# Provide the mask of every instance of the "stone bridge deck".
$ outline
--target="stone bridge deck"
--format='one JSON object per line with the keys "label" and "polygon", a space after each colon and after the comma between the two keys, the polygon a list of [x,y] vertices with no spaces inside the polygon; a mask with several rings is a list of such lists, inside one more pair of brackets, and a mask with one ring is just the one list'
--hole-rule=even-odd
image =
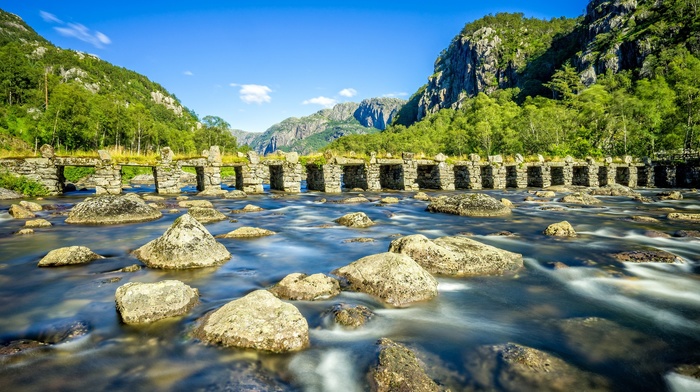
{"label": "stone bridge deck", "polygon": [[96,194],[118,194],[122,192],[122,166],[143,166],[152,168],[156,190],[160,194],[176,194],[182,192],[179,180],[182,167],[195,167],[198,191],[221,189],[221,168],[232,167],[235,173],[235,188],[250,193],[261,193],[265,182],[270,182],[270,189],[293,193],[301,192],[301,181],[306,173],[307,190],[338,193],[345,189],[359,188],[368,191],[433,189],[438,190],[473,189],[542,188],[554,185],[576,185],[592,187],[619,184],[629,187],[700,187],[700,159],[685,162],[653,161],[636,162],[629,156],[617,162],[608,157],[601,163],[593,160],[577,161],[569,156],[560,162],[547,162],[541,156],[536,162],[525,162],[519,154],[512,162],[505,162],[501,156],[489,156],[487,161],[472,153],[468,160],[448,162],[447,156],[440,154],[431,159],[418,159],[411,153],[405,153],[399,158],[377,158],[374,153],[369,160],[341,157],[326,157],[325,163],[307,163],[303,168],[299,154],[291,153],[262,158],[251,152],[232,163],[223,162],[218,146],[213,146],[198,158],[175,160],[171,148],[163,147],[159,162],[153,165],[115,162],[106,151],[100,150],[97,158],[56,157],[52,147],[46,145],[41,148],[41,157],[0,159],[0,168],[39,181],[53,194],[62,194],[65,186],[64,167],[69,166],[95,167]]}

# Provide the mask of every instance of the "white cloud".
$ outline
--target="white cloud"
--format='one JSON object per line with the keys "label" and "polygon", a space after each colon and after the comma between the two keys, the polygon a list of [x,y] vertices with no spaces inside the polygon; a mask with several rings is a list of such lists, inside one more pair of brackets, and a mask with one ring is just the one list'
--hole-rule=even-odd
{"label": "white cloud", "polygon": [[40,11],[40,15],[42,19],[46,22],[54,23],[63,24],[63,21],[59,19],[53,14],[44,11]]}
{"label": "white cloud", "polygon": [[304,101],[301,103],[305,105],[310,104],[315,104],[323,106],[327,108],[334,106],[337,102],[335,99],[322,96],[317,97],[313,98]]}
{"label": "white cloud", "polygon": [[83,25],[78,23],[64,23],[53,15],[48,13],[42,12],[41,15],[44,20],[60,24],[64,27],[53,27],[60,34],[64,36],[76,38],[82,41],[89,43],[98,48],[102,48],[112,42],[109,37],[101,32],[97,31],[93,33],[90,29]]}
{"label": "white cloud", "polygon": [[392,98],[405,97],[409,95],[407,92],[391,92],[393,93],[388,93],[383,95],[383,97],[390,98]]}
{"label": "white cloud", "polygon": [[357,91],[355,89],[351,88],[345,88],[339,92],[339,95],[350,98],[356,95],[357,93]]}
{"label": "white cloud", "polygon": [[187,76],[192,76],[194,75],[191,71],[187,70],[182,73]]}
{"label": "white cloud", "polygon": [[259,104],[271,102],[271,98],[269,94],[273,91],[267,86],[263,85],[251,84],[238,84],[232,83],[231,86],[234,87],[240,87],[239,94],[242,101],[249,104],[255,103]]}

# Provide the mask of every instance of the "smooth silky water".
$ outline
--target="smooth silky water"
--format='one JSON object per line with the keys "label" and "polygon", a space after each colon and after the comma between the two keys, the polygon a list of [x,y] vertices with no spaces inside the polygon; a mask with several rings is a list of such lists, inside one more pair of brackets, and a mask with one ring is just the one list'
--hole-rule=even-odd
{"label": "smooth silky water", "polygon": [[[257,390],[359,391],[367,389],[366,372],[376,358],[376,341],[384,336],[418,350],[428,365],[438,368],[453,390],[465,389],[471,377],[463,366],[476,347],[512,342],[547,351],[580,368],[606,376],[615,390],[678,390],[700,386],[669,372],[679,364],[700,363],[700,238],[653,238],[647,231],[698,230],[698,224],[666,220],[667,208],[700,213],[698,193],[685,191],[683,200],[644,204],[625,197],[598,197],[604,203],[593,207],[524,201],[526,191],[486,191],[491,196],[510,199],[517,207],[508,218],[471,218],[426,212],[427,202],[415,200],[412,192],[364,193],[373,200],[389,195],[402,198],[396,205],[329,203],[353,194],[334,195],[312,192],[290,195],[268,193],[235,200],[209,198],[217,209],[238,222],[225,221],[205,225],[213,235],[226,233],[240,226],[253,226],[277,231],[277,235],[255,239],[219,239],[234,256],[221,267],[172,272],[145,268],[134,272],[115,272],[124,267],[140,263],[130,252],[162,234],[185,209],[175,214],[167,211],[178,202],[171,196],[162,218],[153,222],[111,226],[66,225],[61,210],[37,213],[54,224],[31,235],[15,235],[25,221],[12,219],[7,212],[11,201],[2,201],[0,215],[0,342],[34,338],[58,325],[79,321],[90,327],[86,335],[58,344],[0,358],[0,389],[8,391],[63,390],[219,390],[247,379]],[[256,289],[267,288],[292,272],[326,273],[365,256],[386,251],[394,237],[419,233],[431,238],[464,234],[476,240],[524,255],[526,268],[516,274],[502,277],[439,278],[439,295],[435,300],[401,309],[390,308],[365,294],[346,292],[327,301],[293,301],[309,322],[311,347],[299,353],[276,355],[205,345],[189,335],[199,317]],[[174,278],[200,290],[201,302],[189,315],[142,326],[121,324],[113,302],[116,288],[128,282],[155,282]],[[81,244],[108,258],[80,266],[38,269],[37,262],[52,249]],[[334,325],[328,311],[337,303],[368,305],[377,315],[363,327],[351,331]],[[666,250],[683,258],[680,264],[622,264],[609,255],[646,246]],[[621,332],[582,328],[564,335],[559,327],[565,319],[600,316],[621,326]],[[332,222],[348,212],[364,211],[377,225],[366,229],[350,229]],[[572,239],[550,238],[541,233],[549,224],[567,219],[580,235]],[[67,209],[90,194],[78,192],[41,201]],[[230,214],[250,203],[266,208],[262,213]],[[634,214],[658,218],[660,223],[637,223],[626,219]],[[359,237],[373,238],[375,242],[346,242]],[[141,187],[128,192],[153,193],[153,188]],[[515,236],[489,236],[499,231],[511,231]],[[552,268],[552,262],[562,262],[571,268]],[[565,207],[563,211],[543,210],[545,206]],[[433,196],[456,192],[428,192]],[[641,192],[651,197],[657,190]]]}

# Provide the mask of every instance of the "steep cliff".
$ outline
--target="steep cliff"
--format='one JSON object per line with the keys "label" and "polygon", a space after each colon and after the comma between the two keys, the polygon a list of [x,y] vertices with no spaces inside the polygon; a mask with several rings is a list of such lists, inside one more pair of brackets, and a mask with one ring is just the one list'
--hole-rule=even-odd
{"label": "steep cliff", "polygon": [[467,25],[435,62],[435,73],[428,78],[428,84],[417,102],[416,121],[443,108],[459,108],[465,98],[472,97],[481,92],[489,94],[498,89],[517,87],[524,87],[526,80],[522,75],[529,60],[544,55],[551,47],[555,36],[572,31],[576,20],[563,18],[547,21],[530,18],[525,18],[523,14],[509,14],[501,13],[494,16],[490,15]]}
{"label": "steep cliff", "polygon": [[272,126],[260,135],[241,133],[236,134],[239,144],[247,144],[257,152],[263,154],[271,153],[277,150],[294,151],[304,154],[316,151],[332,141],[342,136],[354,134],[365,134],[377,132],[386,128],[406,101],[393,98],[374,98],[363,100],[360,104],[351,102],[337,104],[333,108],[321,110],[309,116],[298,118],[292,117]]}

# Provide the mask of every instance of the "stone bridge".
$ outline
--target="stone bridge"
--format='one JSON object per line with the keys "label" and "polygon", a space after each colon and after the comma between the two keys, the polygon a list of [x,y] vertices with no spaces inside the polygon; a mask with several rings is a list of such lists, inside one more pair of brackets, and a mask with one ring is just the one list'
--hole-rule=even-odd
{"label": "stone bridge", "polygon": [[468,160],[450,161],[442,153],[430,159],[417,159],[413,153],[403,153],[400,158],[378,158],[375,153],[367,160],[354,158],[325,156],[322,162],[310,162],[303,165],[304,159],[295,153],[279,154],[263,157],[251,152],[231,162],[224,162],[217,146],[213,146],[197,158],[175,160],[170,147],[163,148],[158,162],[154,164],[141,164],[129,162],[116,162],[105,150],[100,150],[96,158],[63,157],[55,155],[53,147],[46,145],[41,148],[41,157],[0,159],[0,168],[39,181],[53,194],[62,194],[65,186],[64,168],[68,166],[95,167],[96,194],[118,194],[122,192],[122,167],[127,166],[151,167],[154,176],[156,192],[162,194],[176,194],[181,192],[179,181],[182,167],[193,167],[196,172],[198,191],[221,190],[221,168],[232,167],[235,173],[235,188],[250,193],[263,193],[263,183],[269,182],[270,189],[292,193],[300,193],[302,180],[305,174],[308,190],[339,194],[344,189],[362,189],[367,191],[432,189],[439,190],[474,189],[543,188],[554,185],[577,185],[591,187],[619,184],[629,187],[700,187],[700,160],[678,162],[645,160],[639,163],[628,156],[620,160],[608,158],[601,162],[590,159],[580,162],[568,157],[561,161],[545,161],[540,155],[535,162],[527,162],[519,155],[506,162],[500,155],[490,156],[485,160],[473,153]]}

